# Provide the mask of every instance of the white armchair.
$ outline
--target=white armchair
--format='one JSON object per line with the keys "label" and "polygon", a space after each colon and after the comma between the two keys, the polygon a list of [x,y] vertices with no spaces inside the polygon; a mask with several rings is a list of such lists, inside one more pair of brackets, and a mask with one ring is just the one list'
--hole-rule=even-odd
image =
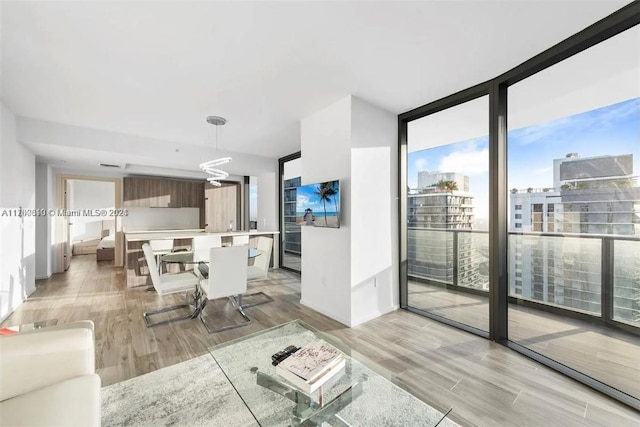
{"label": "white armchair", "polygon": [[99,426],[101,422],[101,398],[100,394],[101,380],[95,372],[95,355],[93,322],[85,321],[22,333],[0,337],[0,426]]}

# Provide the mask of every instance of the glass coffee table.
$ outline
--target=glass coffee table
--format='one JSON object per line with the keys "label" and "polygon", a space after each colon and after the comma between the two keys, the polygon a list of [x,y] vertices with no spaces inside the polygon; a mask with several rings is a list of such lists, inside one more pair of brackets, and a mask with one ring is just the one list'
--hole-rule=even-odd
{"label": "glass coffee table", "polygon": [[[179,252],[174,252],[160,256],[161,262],[171,264],[193,265],[197,265],[204,278],[208,278],[208,270],[209,258],[202,258],[192,251],[181,251]],[[248,248],[248,259],[250,260],[262,254],[261,250],[254,248]]]}
{"label": "glass coffee table", "polygon": [[[440,412],[394,384],[378,372],[378,367],[369,368],[359,361],[350,357],[351,351],[327,335],[298,320],[212,347],[209,351],[259,425],[270,426],[314,426],[326,424],[334,426],[410,425],[433,426],[453,426],[457,425]],[[277,374],[271,363],[271,355],[291,345],[302,347],[312,341],[326,341],[345,354],[346,367],[333,377],[318,390],[310,394],[306,394]]]}

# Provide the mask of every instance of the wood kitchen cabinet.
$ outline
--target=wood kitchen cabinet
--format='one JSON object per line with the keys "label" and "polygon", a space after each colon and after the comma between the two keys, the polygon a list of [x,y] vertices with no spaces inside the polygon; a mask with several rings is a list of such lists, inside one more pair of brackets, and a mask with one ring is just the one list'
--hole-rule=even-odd
{"label": "wood kitchen cabinet", "polygon": [[204,201],[203,192],[204,186],[203,182],[177,180],[157,178],[137,177],[125,177],[123,183],[123,189],[124,207],[167,207],[171,208],[190,207],[195,207],[202,208]]}
{"label": "wood kitchen cabinet", "polygon": [[223,182],[219,188],[208,183],[204,184],[204,200],[203,225],[206,232],[218,232],[227,231],[229,227],[229,223],[233,222],[233,230],[237,230],[241,227],[240,208],[240,184],[231,182]]}

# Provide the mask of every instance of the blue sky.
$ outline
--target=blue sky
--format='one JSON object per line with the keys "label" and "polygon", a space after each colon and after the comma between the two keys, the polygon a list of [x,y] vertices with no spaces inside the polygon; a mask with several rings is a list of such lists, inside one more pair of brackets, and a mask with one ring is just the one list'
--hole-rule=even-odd
{"label": "blue sky", "polygon": [[[568,153],[577,152],[582,157],[609,155],[633,154],[634,164],[634,175],[640,175],[640,97],[593,110],[543,123],[508,131],[508,188],[541,188],[553,186],[553,159],[562,158]],[[417,175],[420,170],[463,173],[470,177],[470,190],[473,194],[477,218],[488,218],[488,136],[479,136],[478,138],[411,153],[408,157],[408,183],[410,188],[417,187]]]}
{"label": "blue sky", "polygon": [[250,212],[250,220],[254,220],[257,221],[257,212],[258,186],[256,185],[251,185],[249,191],[249,196],[250,202],[249,200]]}
{"label": "blue sky", "polygon": [[[314,184],[312,185],[303,186],[297,188],[297,212],[303,212],[307,208],[311,208],[314,213],[324,212],[324,206],[322,202],[320,202],[318,197],[315,193],[315,190],[320,184]],[[332,213],[336,212],[336,207],[334,203],[333,196],[331,202],[326,202],[326,213]],[[339,208],[339,193],[335,197]]]}

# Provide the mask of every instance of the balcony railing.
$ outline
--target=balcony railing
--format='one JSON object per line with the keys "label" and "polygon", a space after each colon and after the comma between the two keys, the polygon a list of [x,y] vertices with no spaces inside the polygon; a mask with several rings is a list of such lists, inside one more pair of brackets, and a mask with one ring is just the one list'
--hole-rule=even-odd
{"label": "balcony railing", "polygon": [[[559,309],[601,318],[605,322],[619,322],[640,328],[640,237],[615,235],[544,233],[509,233],[509,279],[510,298],[512,302],[534,303],[537,307],[554,311]],[[485,231],[450,229],[450,230],[408,227],[408,273],[410,277],[444,285],[462,291],[488,295],[489,285],[489,233]]]}

